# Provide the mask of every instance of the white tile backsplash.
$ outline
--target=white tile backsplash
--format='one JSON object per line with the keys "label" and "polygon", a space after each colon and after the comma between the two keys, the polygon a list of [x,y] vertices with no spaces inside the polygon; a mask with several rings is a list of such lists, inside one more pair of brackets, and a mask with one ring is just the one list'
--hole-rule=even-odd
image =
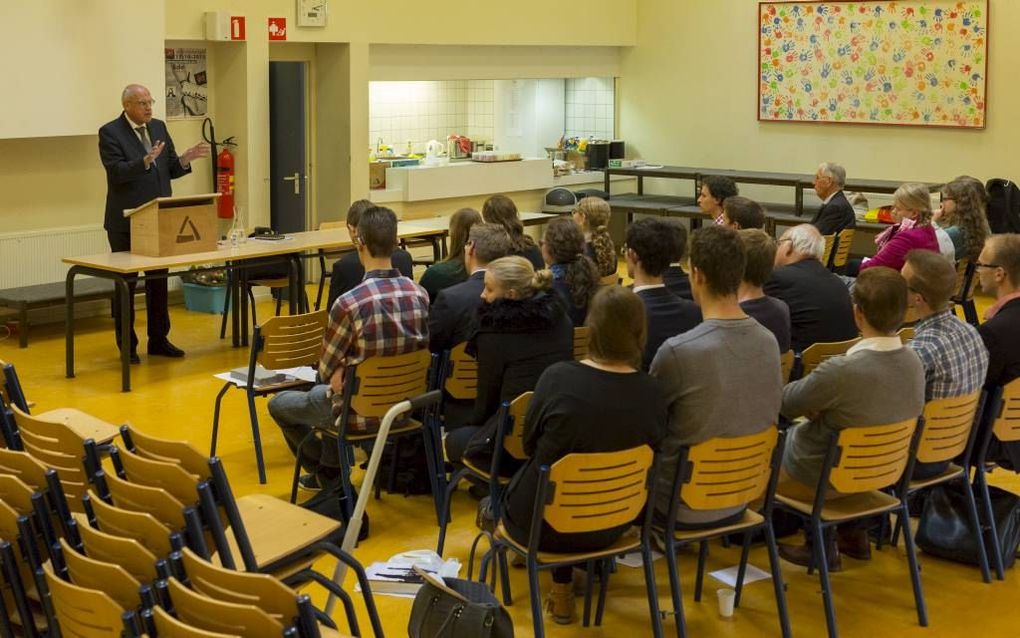
{"label": "white tile backsplash", "polygon": [[565,91],[566,100],[565,123],[564,127],[566,136],[591,137],[610,140],[615,137],[614,124],[614,90],[615,80],[611,77],[600,78],[594,77],[567,79]]}

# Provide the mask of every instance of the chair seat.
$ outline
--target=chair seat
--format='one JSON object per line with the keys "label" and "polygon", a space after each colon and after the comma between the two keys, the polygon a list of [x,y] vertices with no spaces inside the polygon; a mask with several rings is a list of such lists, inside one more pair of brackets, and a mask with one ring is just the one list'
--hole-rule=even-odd
{"label": "chair seat", "polygon": [[[462,458],[461,462],[470,472],[479,478],[488,481],[491,477],[489,470],[484,470],[479,467],[466,458]],[[500,485],[508,485],[512,477],[498,477],[497,480]]]}
{"label": "chair seat", "polygon": [[[826,521],[838,521],[887,512],[899,507],[900,500],[891,495],[876,491],[870,491],[846,496],[825,502],[821,512],[821,520]],[[806,515],[812,515],[813,503],[792,499],[777,493],[776,500],[784,506]]]}
{"label": "chair seat", "polygon": [[692,530],[675,530],[674,537],[675,541],[682,543],[688,543],[723,535],[737,532],[763,524],[765,520],[763,516],[752,510],[746,509],[740,521],[728,525],[711,528]]}
{"label": "chair seat", "polygon": [[927,487],[945,482],[959,477],[964,471],[962,467],[955,464],[950,464],[948,468],[940,474],[929,478],[914,480],[910,480],[908,491],[912,492]]}
{"label": "chair seat", "polygon": [[[389,432],[389,436],[393,436],[413,432],[422,428],[423,426],[421,422],[410,418],[405,424],[398,427],[392,427]],[[354,442],[368,440],[375,440],[377,432],[371,432],[369,433],[357,433],[353,434],[349,433],[345,436],[346,441]],[[335,437],[335,433],[327,432],[331,434]]]}
{"label": "chair seat", "polygon": [[276,278],[274,279],[265,279],[249,280],[248,283],[250,285],[267,287],[272,288],[279,288],[288,287],[290,282],[288,278]]}
{"label": "chair seat", "polygon": [[84,439],[92,439],[98,444],[108,444],[119,434],[119,427],[74,408],[59,408],[32,415],[42,420],[64,424],[76,434]]}
{"label": "chair seat", "polygon": [[351,638],[346,634],[342,634],[337,630],[329,627],[321,623],[318,623],[318,628],[319,634],[321,638]]}
{"label": "chair seat", "polygon": [[[539,564],[546,564],[570,562],[579,562],[627,553],[639,548],[641,544],[636,529],[632,528],[612,545],[600,550],[584,553],[569,553],[537,552],[537,560]],[[524,555],[528,554],[528,549],[511,538],[502,522],[496,528],[495,536],[497,540],[504,541],[516,551]]]}

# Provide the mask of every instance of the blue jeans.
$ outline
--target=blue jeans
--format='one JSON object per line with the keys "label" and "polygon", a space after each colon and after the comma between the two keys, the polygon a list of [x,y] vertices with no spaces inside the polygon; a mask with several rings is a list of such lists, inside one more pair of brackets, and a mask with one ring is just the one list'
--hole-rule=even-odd
{"label": "blue jeans", "polygon": [[[332,428],[334,420],[331,401],[327,395],[328,385],[323,384],[315,386],[307,391],[285,391],[275,395],[268,403],[269,412],[280,427],[286,441],[292,452],[297,453],[297,446],[315,428]],[[300,459],[301,464],[306,472],[315,473],[323,466],[331,468],[339,468],[339,454],[335,439],[327,438],[325,446],[319,438],[313,436],[304,445]]]}

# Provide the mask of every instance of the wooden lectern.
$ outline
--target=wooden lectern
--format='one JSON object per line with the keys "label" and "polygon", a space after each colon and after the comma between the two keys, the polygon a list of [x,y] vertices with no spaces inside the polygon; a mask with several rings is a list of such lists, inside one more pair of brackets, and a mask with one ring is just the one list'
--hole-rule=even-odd
{"label": "wooden lectern", "polygon": [[214,251],[217,246],[217,221],[216,206],[219,193],[157,198],[136,208],[124,211],[125,217],[130,217],[131,233],[131,254],[159,257]]}

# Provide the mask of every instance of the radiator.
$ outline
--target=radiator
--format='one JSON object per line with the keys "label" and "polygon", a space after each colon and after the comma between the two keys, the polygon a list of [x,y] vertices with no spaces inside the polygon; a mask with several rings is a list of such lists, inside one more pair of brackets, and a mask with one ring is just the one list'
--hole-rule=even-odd
{"label": "radiator", "polygon": [[106,232],[101,225],[89,225],[10,233],[0,233],[0,289],[63,281],[69,266],[61,261],[64,257],[91,254],[110,251]]}

